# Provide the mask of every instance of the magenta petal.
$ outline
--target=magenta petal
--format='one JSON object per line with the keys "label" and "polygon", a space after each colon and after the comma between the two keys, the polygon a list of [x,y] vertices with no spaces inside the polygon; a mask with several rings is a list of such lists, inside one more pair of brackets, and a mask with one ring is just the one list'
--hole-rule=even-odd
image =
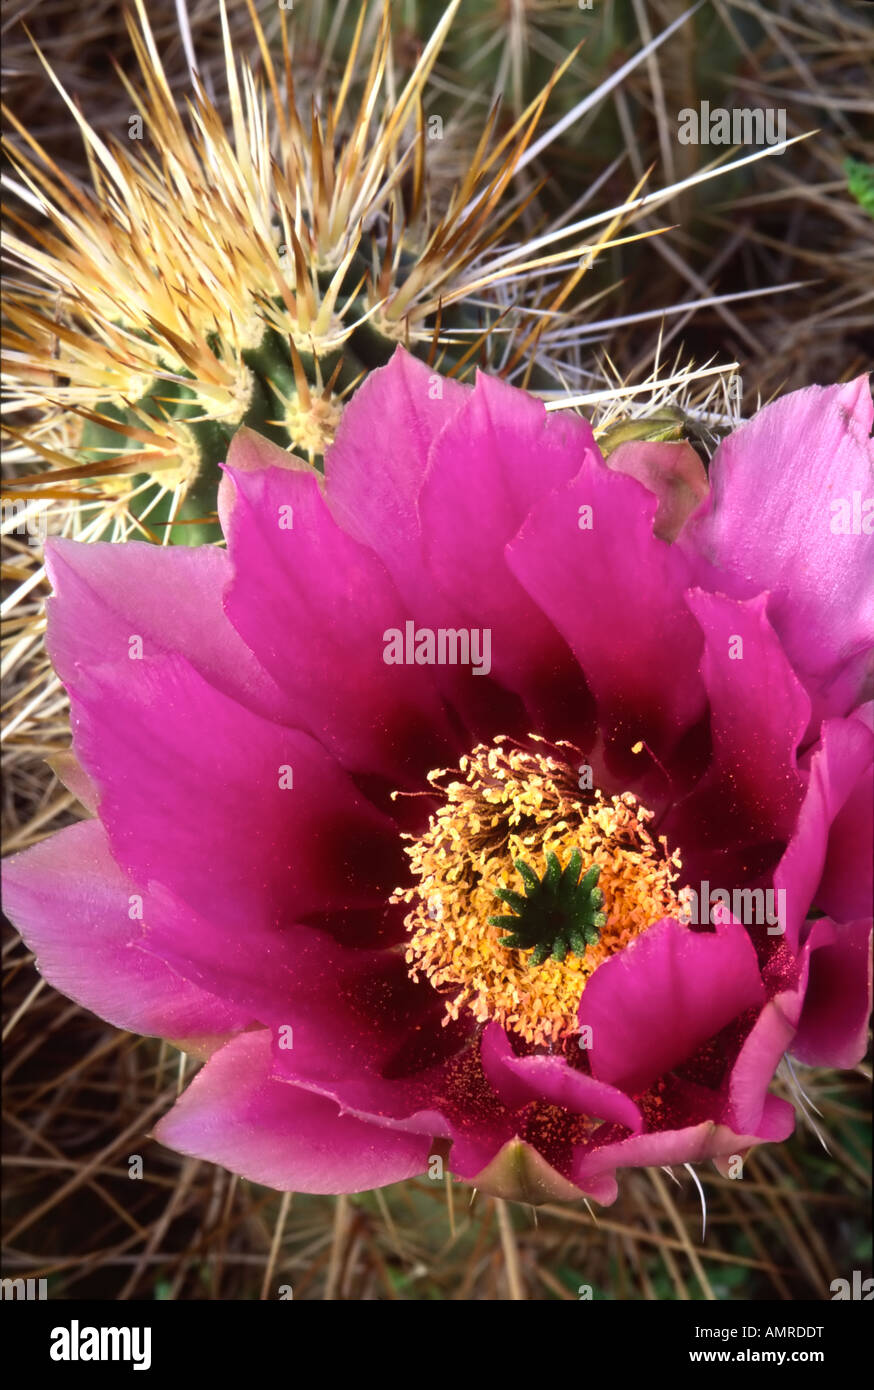
{"label": "magenta petal", "polygon": [[271,1035],[264,1029],[237,1036],[213,1055],[153,1133],[166,1146],[222,1166],[233,1172],[276,1189],[326,1194],[356,1192],[379,1187],[419,1174],[427,1168],[430,1142],[426,1137],[384,1129],[343,1114],[332,1101],[271,1077]]}
{"label": "magenta petal", "polygon": [[725,1118],[734,1128],[755,1133],[768,1140],[783,1139],[786,1120],[779,1108],[789,1106],[766,1092],[783,1054],[789,1050],[801,1060],[816,1060],[829,1065],[854,1065],[865,1053],[867,1042],[867,1020],[870,1007],[870,970],[867,962],[870,921],[839,929],[828,918],[820,918],[811,926],[793,973],[794,981],[765,1005],[744,1043],[732,1069],[729,1087],[729,1101]]}
{"label": "magenta petal", "polygon": [[709,489],[706,471],[700,458],[689,442],[649,441],[629,441],[621,444],[612,451],[607,461],[609,468],[635,478],[659,499],[653,534],[667,541],[675,540],[687,518],[707,496]]}
{"label": "magenta petal", "polygon": [[[846,384],[795,391],[766,406],[719,445],[711,465],[711,496],[685,526],[679,542],[746,586],[744,594],[767,589],[773,594],[770,614],[794,667],[819,682],[830,682],[841,666],[874,642],[874,590],[869,579],[874,568],[874,536],[860,509],[871,501],[874,448],[870,437],[873,409],[866,377]],[[829,712],[846,713],[846,704]]]}
{"label": "magenta petal", "polygon": [[[333,447],[326,452],[326,502],[345,533],[374,550],[395,584],[413,629],[457,630],[470,624],[468,613],[439,588],[427,564],[418,507],[432,444],[469,397],[470,389],[431,371],[399,346],[388,366],[371,372],[344,411]],[[470,666],[431,665],[428,676],[463,727],[468,745],[493,735],[497,727],[515,730],[523,714],[517,698],[499,687],[481,661],[478,675]]]}
{"label": "magenta petal", "polygon": [[829,835],[827,855],[816,897],[817,906],[838,921],[849,921],[868,914],[874,895],[874,864],[871,859],[874,842],[874,769],[870,765],[859,777],[833,822]]}
{"label": "magenta petal", "polygon": [[502,1101],[512,1109],[521,1109],[532,1102],[550,1103],[574,1114],[581,1114],[626,1127],[636,1133],[641,1127],[642,1119],[637,1105],[624,1093],[569,1066],[563,1057],[540,1055],[519,1057],[514,1053],[504,1030],[498,1024],[489,1024],[483,1033],[481,1052],[485,1074]]}
{"label": "magenta petal", "polygon": [[810,755],[808,783],[791,840],[773,876],[776,890],[785,892],[786,939],[791,951],[797,951],[802,924],[813,904],[846,920],[864,914],[871,901],[871,835],[866,833],[866,819],[870,825],[870,805],[865,799],[871,771],[859,778],[859,769],[871,760],[874,738],[860,719],[831,719],[822,724],[820,745]]}
{"label": "magenta petal", "polygon": [[473,1023],[466,1019],[445,1029],[442,1025],[446,1009],[434,989],[411,981],[402,954],[395,950],[351,949],[324,931],[302,925],[252,919],[243,924],[203,917],[173,895],[155,886],[145,948],[206,989],[236,1002],[251,1018],[270,1028],[277,1039],[274,1073],[279,1078],[325,1094],[360,1115],[404,1117],[429,1106],[446,1062],[464,1043]]}
{"label": "magenta petal", "polygon": [[626,750],[641,739],[659,756],[667,755],[704,708],[703,690],[697,672],[702,638],[683,598],[691,573],[688,561],[677,549],[651,534],[657,500],[633,479],[610,471],[602,461],[587,456],[575,478],[536,504],[516,539],[507,546],[507,561],[512,572],[569,643],[596,698],[600,722],[608,738],[619,741]]}
{"label": "magenta petal", "polygon": [[448,1062],[468,1043],[473,1021],[466,1017],[444,1028],[445,1002],[426,984],[412,982],[403,955],[396,951],[350,951],[324,934],[297,927],[294,936],[295,961],[288,973],[288,993],[282,1021],[293,1024],[293,1048],[277,1051],[276,1074],[331,1095],[347,1109],[363,1114],[403,1119],[434,1104],[436,1092],[445,1075]]}
{"label": "magenta petal", "polygon": [[40,973],[56,988],[117,1027],[140,1033],[178,1040],[227,1033],[247,1025],[251,1015],[191,983],[139,947],[143,919],[149,915],[150,897],[137,891],[112,858],[103,826],[93,820],[66,828],[32,848],[7,859],[3,868],[4,908],[36,957]]}
{"label": "magenta petal", "polygon": [[579,1023],[592,1027],[592,1045],[589,1053],[593,1077],[636,1095],[657,1079],[688,1058],[698,1047],[749,1008],[763,1003],[764,993],[754,948],[742,926],[732,922],[715,934],[693,932],[666,918],[644,932],[629,946],[600,965],[588,981],[579,1007]]}
{"label": "magenta petal", "polygon": [[857,1065],[865,1055],[868,1042],[868,1023],[871,1007],[871,923],[869,919],[833,926],[833,939],[810,951],[809,979],[796,1035],[791,1047],[792,1054],[805,1064],[845,1068]]}
{"label": "magenta petal", "polygon": [[[790,839],[803,793],[803,780],[797,768],[796,750],[809,718],[810,701],[791,669],[768,618],[766,595],[742,603],[696,589],[689,594],[689,604],[706,638],[701,670],[709,697],[713,758],[705,778],[666,823],[669,839],[683,846],[684,867],[694,880],[716,868],[712,855],[748,846],[777,845]],[[723,863],[719,882],[730,888],[747,867],[742,853],[739,863]]]}
{"label": "magenta petal", "polygon": [[[571,1179],[585,1190],[595,1178],[623,1167],[662,1166],[691,1163],[743,1154],[760,1139],[756,1134],[739,1134],[727,1125],[708,1121],[682,1129],[645,1133],[594,1149],[581,1150],[576,1154]],[[785,1110],[768,1115],[769,1138],[780,1139],[788,1137],[794,1126],[794,1113],[790,1105]]]}
{"label": "magenta petal", "polygon": [[46,544],[46,567],[55,593],[47,602],[48,629],[46,643],[54,667],[68,689],[75,684],[77,672],[131,657],[132,639],[140,638],[144,653],[156,655],[182,651],[206,682],[268,718],[282,717],[281,694],[222,612],[222,592],[232,573],[227,553],[214,547],[159,546],[131,541],[122,546],[102,542],[90,544],[54,538]]}
{"label": "magenta petal", "polygon": [[137,663],[126,658],[76,675],[71,691],[78,755],[101,791],[100,812],[115,856],[137,883],[162,882],[192,905],[206,904],[215,921],[233,922],[243,933],[252,922],[293,923],[302,913],[382,904],[396,882],[402,860],[393,824],[365,801],[327,752],[306,734],[267,722],[210,686],[181,656],[146,656]]}
{"label": "magenta petal", "polygon": [[449,1104],[445,1097],[437,1097],[434,1106],[401,1116],[378,1112],[378,1122],[389,1128],[412,1134],[426,1133],[451,1142],[447,1165],[453,1175],[467,1182],[476,1182],[476,1178],[515,1137],[512,1112],[503,1107],[494,1097],[492,1106],[484,1113],[477,1094],[468,1096],[470,1104],[466,1109],[460,1098],[457,1105]]}
{"label": "magenta petal", "polygon": [[154,881],[150,884],[150,909],[141,949],[205,990],[233,1002],[253,1022],[273,1029],[287,1023],[288,981],[296,955],[296,928],[281,920],[263,919],[254,914],[242,925],[231,916],[226,919],[219,914],[202,915],[171,890]]}
{"label": "magenta petal", "polygon": [[528,710],[542,719],[564,715],[564,733],[574,735],[586,692],[578,667],[564,641],[506,566],[503,547],[515,536],[536,500],[574,477],[585,457],[598,454],[590,426],[576,416],[548,415],[542,403],[515,388],[479,374],[474,392],[432,444],[428,472],[418,501],[426,559],[435,580],[467,625],[488,628],[491,634],[491,665],[496,678],[524,699]]}
{"label": "magenta petal", "polygon": [[761,1125],[770,1099],[767,1093],[777,1068],[793,1037],[801,1002],[800,991],[791,991],[766,1004],[744,1042],[732,1069],[725,1118],[727,1123],[740,1132],[762,1134]]}
{"label": "magenta petal", "polygon": [[224,604],[230,620],[288,698],[286,721],[315,735],[350,769],[383,774],[395,787],[419,783],[430,768],[445,764],[450,743],[443,706],[424,667],[387,665],[384,659],[387,630],[403,630],[408,615],[384,567],[372,552],[342,531],[328,511],[315,472],[276,465],[288,458],[280,449],[245,429],[232,442],[227,468],[235,493],[228,526],[234,574]]}
{"label": "magenta petal", "polygon": [[[761,1116],[756,1128],[756,1138],[764,1142],[780,1143],[792,1135],[796,1125],[796,1112],[793,1104],[769,1093],[765,1098]],[[716,1155],[716,1166],[719,1167],[720,1155]]]}
{"label": "magenta petal", "polygon": [[333,446],[327,451],[325,464],[328,505],[345,531],[378,553],[401,593],[417,610],[426,611],[433,607],[433,579],[425,568],[417,507],[432,442],[470,395],[470,389],[437,374],[399,346],[387,367],[371,371],[344,411]]}

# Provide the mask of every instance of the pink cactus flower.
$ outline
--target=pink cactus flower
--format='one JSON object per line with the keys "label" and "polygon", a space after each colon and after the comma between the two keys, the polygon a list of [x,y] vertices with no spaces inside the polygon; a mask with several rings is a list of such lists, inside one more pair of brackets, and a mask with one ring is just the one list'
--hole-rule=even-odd
{"label": "pink cactus flower", "polygon": [[441,378],[400,349],[347,406],[323,476],[246,430],[233,440],[219,502],[228,550],[51,542],[48,651],[72,701],[73,752],[62,774],[92,815],[6,862],[6,906],[51,984],[118,1027],[167,1038],[206,1062],[155,1132],[160,1142],[276,1188],[339,1194],[427,1173],[439,1156],[455,1176],[504,1198],[614,1200],[620,1168],[715,1160],[719,1166],[793,1130],[794,1107],[768,1090],[783,1056],[843,1068],[864,1055],[869,1005],[872,735],[872,401],[865,381],[799,391],[766,407],[719,445],[708,478],[689,445],[625,443],[604,463],[588,423],[483,375],[472,389]]}

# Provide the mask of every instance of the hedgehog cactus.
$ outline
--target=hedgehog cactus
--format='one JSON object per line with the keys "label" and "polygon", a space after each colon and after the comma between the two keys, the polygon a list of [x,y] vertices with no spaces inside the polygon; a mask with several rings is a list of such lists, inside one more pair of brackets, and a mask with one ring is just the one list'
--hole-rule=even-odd
{"label": "hedgehog cactus", "polygon": [[[84,117],[45,58],[40,60],[78,126],[88,155],[93,187],[77,186],[13,115],[10,151],[22,200],[43,214],[49,229],[29,224],[3,238],[9,259],[23,274],[7,295],[6,334],[10,435],[20,442],[16,464],[40,460],[43,468],[14,478],[18,497],[79,500],[75,526],[84,539],[144,537],[193,545],[220,538],[215,507],[220,468],[234,432],[243,424],[319,467],[347,400],[371,371],[387,364],[399,342],[444,375],[466,376],[476,363],[538,391],[565,392],[571,370],[583,376],[573,330],[586,310],[577,286],[603,250],[658,233],[621,234],[638,209],[643,176],[624,204],[573,222],[537,223],[532,160],[677,29],[681,15],[546,132],[537,133],[548,99],[580,52],[577,44],[551,46],[559,66],[515,117],[501,117],[498,101],[477,131],[438,108],[442,99],[429,83],[462,1],[432,10],[410,2],[396,12],[403,25],[435,24],[427,43],[393,42],[391,0],[366,0],[335,25],[310,89],[297,15],[278,10],[279,38],[269,42],[250,4],[258,71],[235,58],[224,2],[220,7],[230,122],[225,122],[197,75],[185,118],[178,110],[141,0],[136,0],[138,19],[127,21],[141,77],[138,85],[119,74],[132,109],[125,138],[103,139]],[[633,426],[650,440],[677,439],[685,422],[656,420]],[[550,21],[554,8],[512,4],[513,23]],[[322,77],[336,49],[346,56],[329,94]],[[649,213],[671,196],[671,189],[648,195]]]}
{"label": "hedgehog cactus", "polygon": [[[129,27],[143,78],[140,90],[122,78],[133,105],[128,141],[103,142],[43,61],[81,131],[94,173],[93,191],[76,188],[19,124],[30,151],[11,153],[23,186],[53,225],[53,233],[6,237],[8,253],[29,279],[9,296],[7,345],[13,365],[13,404],[43,416],[27,443],[55,465],[54,482],[98,481],[130,528],[190,545],[219,537],[215,516],[218,470],[235,429],[244,424],[318,464],[334,433],[343,403],[369,371],[386,363],[400,341],[446,374],[476,358],[494,367],[494,342],[505,355],[513,332],[522,332],[522,352],[536,339],[537,294],[493,337],[489,330],[508,312],[499,290],[527,270],[562,261],[567,294],[593,259],[591,244],[520,266],[519,255],[490,263],[486,253],[526,205],[507,189],[568,58],[532,103],[501,137],[493,110],[462,178],[449,193],[430,185],[425,161],[430,135],[442,135],[441,119],[426,115],[422,94],[461,0],[448,4],[400,91],[395,91],[390,11],[361,5],[337,92],[330,101],[305,100],[295,89],[286,16],[281,12],[283,62],[275,63],[254,9],[251,14],[264,80],[235,61],[222,5],[231,132],[198,82],[186,123],[177,111],[141,0],[137,0],[139,23]],[[380,22],[369,59],[364,21]],[[155,153],[139,153],[144,133]],[[18,485],[45,483],[40,473]],[[609,245],[615,222],[597,245]]]}

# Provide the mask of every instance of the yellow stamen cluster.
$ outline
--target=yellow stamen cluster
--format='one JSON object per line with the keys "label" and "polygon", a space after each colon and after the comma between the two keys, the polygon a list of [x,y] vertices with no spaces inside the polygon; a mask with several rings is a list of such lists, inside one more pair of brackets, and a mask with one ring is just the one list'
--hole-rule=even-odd
{"label": "yellow stamen cluster", "polygon": [[[447,993],[447,1022],[468,1007],[479,1022],[495,1020],[534,1044],[551,1044],[576,1032],[579,1000],[588,978],[605,959],[627,946],[655,920],[681,912],[683,896],[672,888],[682,864],[677,851],[669,853],[665,837],[653,838],[646,827],[653,814],[629,792],[607,798],[600,791],[580,791],[572,767],[559,754],[528,750],[499,735],[493,746],[479,745],[453,770],[438,769],[427,778],[446,797],[423,835],[406,849],[417,885],[395,891],[392,900],[412,905],[405,923],[411,937],[405,953],[414,980],[423,974],[438,991]],[[488,917],[507,911],[495,896],[497,888],[523,890],[515,861],[521,857],[542,875],[546,853],[553,850],[564,869],[573,849],[581,850],[584,870],[597,863],[607,920],[596,943],[581,957],[571,953],[561,962],[551,958],[532,968],[529,953],[500,944],[507,930],[489,924]],[[561,747],[531,736],[531,741],[560,752]]]}

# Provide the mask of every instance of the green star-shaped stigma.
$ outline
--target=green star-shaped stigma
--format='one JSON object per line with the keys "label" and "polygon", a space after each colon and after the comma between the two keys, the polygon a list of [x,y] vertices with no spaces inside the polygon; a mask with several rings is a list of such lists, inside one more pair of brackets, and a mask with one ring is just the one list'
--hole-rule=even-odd
{"label": "green star-shaped stigma", "polygon": [[592,865],[581,879],[582,853],[575,848],[563,872],[555,852],[549,851],[546,856],[546,869],[541,879],[522,858],[515,860],[515,866],[524,881],[525,897],[509,889],[496,889],[496,896],[517,915],[500,915],[487,918],[490,924],[512,930],[510,935],[499,938],[500,943],[512,948],[532,951],[529,964],[539,966],[548,956],[562,962],[570,950],[582,957],[588,945],[597,943],[600,929],[606,923],[606,914],[600,910],[605,896],[596,886],[600,871],[599,865]]}

